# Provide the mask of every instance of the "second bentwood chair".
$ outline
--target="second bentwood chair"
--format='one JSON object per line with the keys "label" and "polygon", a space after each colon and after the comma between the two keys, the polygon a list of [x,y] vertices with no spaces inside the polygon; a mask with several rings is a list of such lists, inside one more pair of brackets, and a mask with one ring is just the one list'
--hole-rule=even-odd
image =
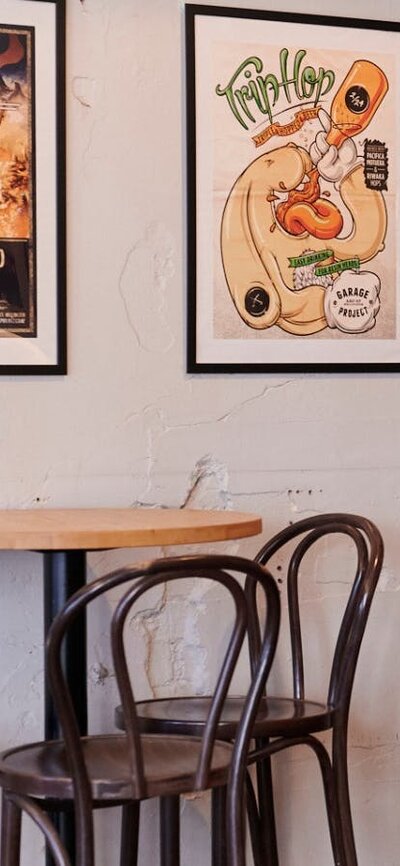
{"label": "second bentwood chair", "polygon": [[[333,856],[334,866],[358,866],[352,823],[349,794],[347,758],[347,736],[350,701],[359,652],[372,600],[382,566],[383,544],[379,531],[370,520],[353,514],[333,513],[307,518],[287,527],[270,539],[261,549],[255,559],[266,566],[275,555],[279,559],[277,576],[282,584],[287,583],[288,607],[292,660],[293,694],[289,697],[264,696],[253,727],[256,749],[249,754],[249,764],[255,763],[257,772],[257,798],[254,793],[248,773],[246,780],[248,814],[255,866],[280,866],[276,838],[270,758],[273,754],[296,745],[305,745],[312,749],[318,759],[323,781]],[[332,535],[345,536],[352,540],[356,554],[356,565],[353,582],[349,574],[350,593],[338,635],[324,704],[312,698],[305,692],[298,583],[304,568],[303,560],[319,541]],[[138,702],[137,709],[141,730],[151,733],[201,735],[210,699],[206,697],[189,697]],[[243,750],[242,733],[234,755],[234,783],[230,790],[228,843],[235,839],[228,866],[242,866],[243,858],[235,829],[238,825],[233,792],[235,788],[235,774],[243,785],[243,768],[236,774]],[[243,707],[243,697],[227,699],[218,729],[218,737],[228,740],[236,738]],[[251,580],[246,587],[252,618],[252,658],[257,658],[260,646],[256,597]],[[332,560],[332,579],[344,580],[343,566],[335,551]],[[332,730],[332,755],[314,735],[328,730]],[[179,798],[169,803],[177,826],[179,818]],[[214,826],[219,827],[220,798],[215,795]],[[123,712],[119,707],[116,712],[116,724],[120,727],[124,726]],[[168,866],[177,866],[179,861],[170,860]]]}
{"label": "second bentwood chair", "polygon": [[[236,757],[235,787],[232,793],[233,811],[241,816],[235,798],[242,798],[240,783],[250,731],[272,662],[278,635],[280,610],[279,594],[276,584],[264,567],[241,557],[216,555],[171,558],[153,561],[145,565],[118,570],[84,587],[71,597],[52,624],[47,640],[47,668],[50,687],[63,734],[63,740],[41,742],[10,749],[0,756],[0,783],[3,793],[1,866],[18,866],[20,859],[21,816],[25,811],[42,829],[57,866],[95,866],[93,809],[121,805],[123,812],[120,866],[132,866],[137,856],[135,845],[140,801],[152,797],[170,797],[211,788],[224,788],[227,784],[233,746],[216,738],[221,714],[248,625],[248,604],[242,584],[244,579],[262,590],[268,608],[257,668],[253,668],[253,676],[243,719],[243,750]],[[157,586],[185,578],[206,578],[221,587],[231,601],[233,625],[227,627],[227,642],[213,695],[209,703],[206,720],[200,736],[161,736],[140,734],[128,662],[125,651],[124,628],[133,606],[147,592]],[[62,646],[65,635],[80,613],[93,601],[116,587],[125,589],[111,619],[111,645],[116,678],[124,715],[126,733],[122,734],[80,736],[72,701],[62,667]],[[64,810],[74,809],[76,852],[66,852],[53,827],[46,811]],[[242,826],[240,816],[234,838],[243,852]],[[170,843],[176,847],[180,843],[170,835]]]}

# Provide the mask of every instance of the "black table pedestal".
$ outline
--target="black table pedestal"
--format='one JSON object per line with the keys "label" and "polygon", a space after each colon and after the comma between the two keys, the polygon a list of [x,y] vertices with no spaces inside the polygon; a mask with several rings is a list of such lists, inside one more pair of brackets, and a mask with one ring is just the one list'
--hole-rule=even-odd
{"label": "black table pedestal", "polygon": [[[44,573],[44,631],[45,637],[54,618],[70,596],[86,583],[86,553],[82,551],[43,551]],[[62,661],[81,732],[84,736],[87,732],[86,645],[86,621],[84,613],[71,628],[64,644]],[[74,828],[73,812],[53,814],[53,821],[73,863],[75,861]],[[45,687],[45,739],[59,739],[62,735],[48,687],[46,676]],[[51,866],[53,861],[48,851],[45,859],[47,866]]]}

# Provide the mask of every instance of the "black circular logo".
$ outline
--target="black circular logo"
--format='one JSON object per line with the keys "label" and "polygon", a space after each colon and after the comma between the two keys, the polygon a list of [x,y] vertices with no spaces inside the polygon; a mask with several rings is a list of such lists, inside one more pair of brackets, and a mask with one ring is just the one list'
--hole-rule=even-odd
{"label": "black circular logo", "polygon": [[270,301],[268,293],[262,287],[254,287],[249,289],[245,297],[245,309],[252,317],[258,317],[264,314],[269,308]]}
{"label": "black circular logo", "polygon": [[355,114],[359,114],[363,112],[368,108],[370,100],[369,95],[366,89],[359,85],[354,85],[346,91],[345,102],[348,109]]}

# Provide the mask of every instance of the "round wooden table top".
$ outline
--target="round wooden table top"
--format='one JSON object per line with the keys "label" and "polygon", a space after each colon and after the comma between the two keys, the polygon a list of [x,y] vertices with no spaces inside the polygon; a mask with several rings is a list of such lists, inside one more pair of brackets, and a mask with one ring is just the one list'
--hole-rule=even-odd
{"label": "round wooden table top", "polygon": [[157,546],[220,541],[256,535],[261,532],[262,526],[261,518],[257,515],[232,511],[200,510],[165,508],[90,508],[86,509],[36,509],[0,510],[0,550],[93,550]]}

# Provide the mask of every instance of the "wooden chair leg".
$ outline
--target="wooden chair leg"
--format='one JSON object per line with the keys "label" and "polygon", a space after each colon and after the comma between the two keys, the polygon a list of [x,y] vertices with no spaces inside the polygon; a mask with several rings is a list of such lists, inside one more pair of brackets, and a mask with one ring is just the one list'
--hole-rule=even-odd
{"label": "wooden chair leg", "polygon": [[336,797],[338,806],[340,826],[340,831],[342,836],[345,856],[345,866],[358,866],[358,862],[355,844],[351,811],[348,777],[347,748],[347,730],[341,730],[335,729],[333,737],[333,771]]}
{"label": "wooden chair leg", "polygon": [[180,866],[180,801],[179,796],[160,797],[160,866]]}
{"label": "wooden chair leg", "polygon": [[348,860],[346,855],[345,842],[343,834],[334,771],[332,764],[326,749],[322,743],[311,736],[309,742],[319,762],[323,784],[333,858],[334,866],[350,866],[352,861]]}
{"label": "wooden chair leg", "polygon": [[247,816],[249,828],[254,866],[266,866],[262,842],[258,806],[251,777],[249,771],[246,774],[246,798]]}
{"label": "wooden chair leg", "polygon": [[[10,834],[5,841],[4,850],[13,859],[5,860],[6,866],[18,866],[19,861],[20,847],[21,813],[26,813],[41,830],[45,838],[53,860],[54,866],[71,866],[71,862],[65,847],[60,838],[48,814],[43,811],[38,802],[28,797],[9,793],[5,795],[8,802],[5,804],[6,822],[8,818]],[[91,856],[89,859],[85,858],[80,861],[83,866],[92,866],[93,862]],[[11,806],[16,807],[18,814],[12,810]]]}
{"label": "wooden chair leg", "polygon": [[344,843],[336,794],[335,787],[332,779],[332,784],[324,782],[326,806],[331,844],[332,849],[334,866],[347,866],[347,860],[345,854]]}
{"label": "wooden chair leg", "polygon": [[121,845],[120,856],[120,866],[137,866],[138,856],[139,829],[140,819],[140,802],[127,804],[122,807]]}
{"label": "wooden chair leg", "polygon": [[[270,757],[266,757],[261,761],[257,763],[257,781],[261,842],[263,854],[263,861],[266,866],[279,866],[279,861],[277,844],[272,777],[271,761]],[[267,741],[263,740],[261,744],[263,746],[267,745]]]}
{"label": "wooden chair leg", "polygon": [[227,791],[226,787],[213,788],[211,794],[212,802],[212,866],[227,866],[227,841],[226,818],[226,797]]}
{"label": "wooden chair leg", "polygon": [[0,860],[1,866],[19,866],[20,858],[21,824],[21,810],[8,798],[7,794],[3,789],[2,800],[1,844],[1,856]]}

